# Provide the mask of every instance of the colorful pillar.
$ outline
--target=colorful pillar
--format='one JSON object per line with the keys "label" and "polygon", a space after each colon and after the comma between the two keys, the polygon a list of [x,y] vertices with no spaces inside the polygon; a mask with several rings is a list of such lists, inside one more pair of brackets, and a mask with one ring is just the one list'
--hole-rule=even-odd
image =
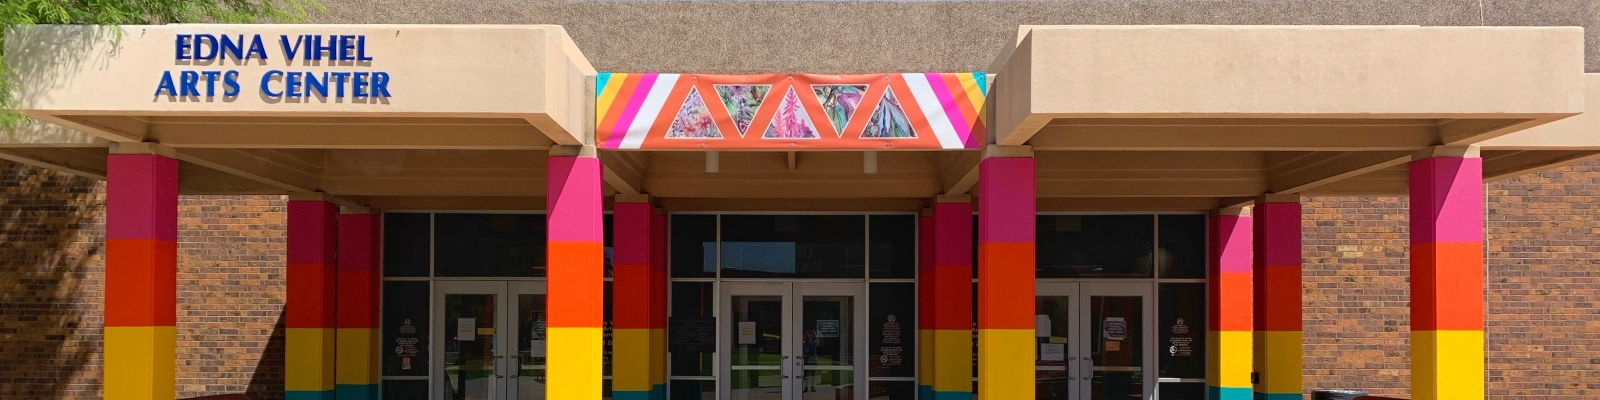
{"label": "colorful pillar", "polygon": [[654,287],[650,306],[652,325],[657,328],[651,331],[652,350],[650,354],[650,375],[656,384],[652,390],[652,400],[666,400],[665,384],[669,375],[667,368],[667,340],[665,330],[668,319],[668,293],[669,287],[667,265],[667,215],[663,210],[654,208],[651,219],[651,240],[650,247],[651,281]]}
{"label": "colorful pillar", "polygon": [[175,397],[176,241],[177,233],[178,165],[171,149],[147,143],[117,145],[107,159],[106,212],[106,247],[103,397],[111,400],[138,399],[171,399]]}
{"label": "colorful pillar", "polygon": [[1208,398],[1214,400],[1252,400],[1252,282],[1251,240],[1252,229],[1248,206],[1223,208],[1214,213],[1210,222],[1211,261],[1208,267],[1208,348]]}
{"label": "colorful pillar", "polygon": [[657,363],[664,360],[665,349],[657,339],[664,339],[664,319],[657,316],[658,307],[664,317],[664,281],[658,283],[656,279],[664,279],[664,271],[658,271],[652,256],[656,246],[655,213],[646,195],[617,195],[613,207],[613,398],[620,400],[665,399],[664,366]]}
{"label": "colorful pillar", "polygon": [[555,146],[547,159],[547,293],[548,337],[546,399],[600,399],[602,392],[603,288],[603,243],[601,169],[592,146]]}
{"label": "colorful pillar", "polygon": [[1412,398],[1418,400],[1455,399],[1481,399],[1485,396],[1484,310],[1483,195],[1482,162],[1475,147],[1437,147],[1418,153],[1409,167],[1410,197],[1410,254],[1411,360]]}
{"label": "colorful pillar", "polygon": [[380,217],[368,207],[343,207],[337,221],[338,238],[336,320],[336,396],[338,400],[377,400],[379,391],[379,339],[378,335],[380,279],[377,263],[379,258]]}
{"label": "colorful pillar", "polygon": [[287,331],[286,336],[285,387],[287,400],[321,400],[334,398],[335,380],[336,300],[335,295],[337,286],[336,253],[337,236],[336,225],[337,206],[324,193],[290,194],[288,202],[286,292],[285,318]]}
{"label": "colorful pillar", "polygon": [[982,400],[1030,399],[1035,397],[1034,359],[1035,247],[1035,162],[1029,149],[1021,146],[990,146],[984,159],[979,163],[979,245],[978,294],[978,397]]}
{"label": "colorful pillar", "polygon": [[931,252],[930,281],[926,282],[932,292],[928,294],[932,310],[930,323],[932,343],[931,384],[932,399],[972,399],[971,351],[972,347],[972,274],[971,257],[972,208],[970,196],[940,196],[932,210],[932,234],[934,243]]}
{"label": "colorful pillar", "polygon": [[1302,398],[1301,269],[1301,208],[1298,194],[1268,195],[1258,199],[1254,208],[1254,263],[1253,276],[1254,298],[1254,370],[1259,375],[1254,384],[1255,398],[1259,400],[1298,400]]}

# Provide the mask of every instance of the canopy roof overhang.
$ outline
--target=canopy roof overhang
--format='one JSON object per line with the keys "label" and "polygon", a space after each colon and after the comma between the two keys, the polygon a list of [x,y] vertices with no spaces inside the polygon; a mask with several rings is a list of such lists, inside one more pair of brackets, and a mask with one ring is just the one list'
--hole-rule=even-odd
{"label": "canopy roof overhang", "polygon": [[[1583,74],[1583,32],[1577,28],[1364,26],[1024,26],[991,67],[986,102],[989,144],[982,149],[753,148],[600,150],[609,194],[650,194],[670,209],[913,210],[939,195],[970,195],[984,153],[1032,153],[1038,160],[1040,210],[1201,210],[1232,204],[1265,194],[1405,194],[1405,164],[1415,152],[1437,145],[1482,146],[1487,180],[1583,161],[1600,153],[1600,132],[1585,112],[1588,95],[1600,96],[1600,78]],[[323,191],[349,202],[391,209],[541,209],[545,186],[544,159],[554,145],[595,145],[597,77],[560,26],[269,25],[120,26],[121,36],[95,27],[32,27],[7,41],[9,61],[23,75],[22,105],[29,114],[57,125],[6,133],[0,157],[103,178],[105,155],[113,143],[152,142],[171,149],[183,163],[181,187],[188,193],[281,193]],[[361,35],[372,61],[365,64],[284,62],[276,44],[268,44],[266,62],[222,62],[251,85],[268,70],[325,72],[345,68],[389,73],[393,95],[387,102],[272,101],[251,90],[230,100],[186,101],[151,95],[162,72],[211,68],[173,59],[174,40],[185,32],[246,36]],[[79,59],[61,58],[64,44],[86,48]]]}

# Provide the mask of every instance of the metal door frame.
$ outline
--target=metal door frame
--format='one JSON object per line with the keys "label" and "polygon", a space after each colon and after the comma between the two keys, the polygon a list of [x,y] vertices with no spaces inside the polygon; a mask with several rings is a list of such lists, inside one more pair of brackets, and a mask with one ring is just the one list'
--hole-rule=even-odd
{"label": "metal door frame", "polygon": [[1083,339],[1073,346],[1081,358],[1089,361],[1084,363],[1084,368],[1079,380],[1079,398],[1090,399],[1092,387],[1088,382],[1093,377],[1093,364],[1087,335],[1094,334],[1085,330],[1092,325],[1090,320],[1092,313],[1088,308],[1093,304],[1088,299],[1092,296],[1141,297],[1141,330],[1143,351],[1142,370],[1144,400],[1154,400],[1156,395],[1159,355],[1156,351],[1156,326],[1160,324],[1157,318],[1154,285],[1147,283],[1100,283],[1089,282],[1080,284],[1078,323],[1084,328],[1076,329]]}

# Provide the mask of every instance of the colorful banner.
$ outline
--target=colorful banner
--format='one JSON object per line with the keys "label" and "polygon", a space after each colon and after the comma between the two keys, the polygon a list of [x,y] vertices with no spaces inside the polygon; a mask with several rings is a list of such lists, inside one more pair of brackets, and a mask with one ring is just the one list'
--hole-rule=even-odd
{"label": "colorful banner", "polygon": [[763,75],[713,75],[634,73],[599,73],[596,83],[596,137],[599,148],[656,150],[749,149],[793,150],[879,150],[978,149],[987,141],[982,116],[988,80],[986,73],[972,73],[925,73],[846,75],[773,74]]}

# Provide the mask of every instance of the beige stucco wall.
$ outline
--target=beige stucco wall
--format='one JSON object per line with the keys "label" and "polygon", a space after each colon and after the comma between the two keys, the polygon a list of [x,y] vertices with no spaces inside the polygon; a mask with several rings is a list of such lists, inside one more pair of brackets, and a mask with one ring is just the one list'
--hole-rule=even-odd
{"label": "beige stucco wall", "polygon": [[1600,0],[1228,0],[920,1],[819,1],[815,2],[635,1],[324,0],[330,12],[312,18],[318,23],[555,24],[565,26],[596,67],[603,71],[730,73],[802,72],[831,73],[905,71],[984,71],[1005,42],[1013,40],[1018,25],[1116,24],[1123,25],[1206,24],[1524,26],[1577,26],[1586,27],[1586,69],[1600,73]]}

